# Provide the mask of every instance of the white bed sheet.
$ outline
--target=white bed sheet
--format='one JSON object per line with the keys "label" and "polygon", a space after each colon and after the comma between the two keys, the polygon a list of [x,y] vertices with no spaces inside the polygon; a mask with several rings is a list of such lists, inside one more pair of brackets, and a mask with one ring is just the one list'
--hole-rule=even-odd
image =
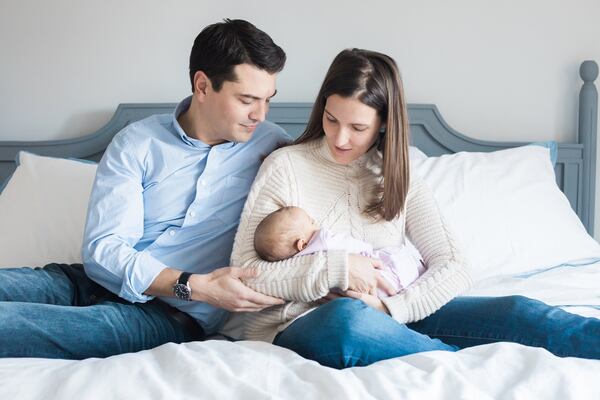
{"label": "white bed sheet", "polygon": [[[424,399],[600,399],[600,361],[556,357],[545,350],[507,343],[498,343],[461,350],[456,353],[428,352],[380,362],[367,367],[337,371],[304,359],[292,352],[266,343],[244,341],[235,343],[212,340],[178,345],[167,344],[151,350],[100,359],[77,361],[33,359],[0,359],[0,399],[63,399],[78,398],[93,399],[134,398],[153,399],[174,398],[315,399],[329,398],[334,399]],[[589,306],[600,306],[600,263],[585,266],[556,268],[527,278],[506,276],[493,278],[478,283],[468,295],[495,295],[522,294],[561,306],[577,306],[585,314],[600,316],[599,310]]]}
{"label": "white bed sheet", "polygon": [[568,311],[586,316],[594,316],[600,319],[600,260],[589,260],[536,271],[529,273],[511,276],[505,275],[496,276],[476,283],[467,295],[474,296],[492,296],[521,295],[540,300],[548,304],[559,306]]}
{"label": "white bed sheet", "polygon": [[82,361],[57,361],[34,359],[8,359],[0,362],[0,399],[94,399],[135,398],[144,399],[195,398],[218,399],[400,399],[595,399],[600,398],[600,362],[571,358],[560,359],[543,350],[512,344],[494,344],[463,350],[458,353],[438,352],[423,353],[377,363],[371,366],[340,371],[324,367],[300,357],[290,351],[264,343],[210,341],[177,345],[167,344],[152,350],[101,359],[90,359]]}

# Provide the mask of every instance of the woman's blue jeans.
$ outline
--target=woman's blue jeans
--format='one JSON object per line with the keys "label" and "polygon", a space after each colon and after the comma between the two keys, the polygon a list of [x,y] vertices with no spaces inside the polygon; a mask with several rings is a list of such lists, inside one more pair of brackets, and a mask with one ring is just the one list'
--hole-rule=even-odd
{"label": "woman's blue jeans", "polygon": [[81,265],[51,264],[43,268],[22,268],[0,269],[0,357],[34,357],[76,359],[92,357],[103,357],[152,348],[168,342],[184,342],[201,339],[203,334],[199,326],[190,326],[189,321],[176,317],[178,312],[157,299],[146,303],[130,303],[120,298],[88,278]]}
{"label": "woman's blue jeans", "polygon": [[[275,344],[291,349],[303,356],[335,368],[367,365],[377,361],[424,351],[437,350],[454,351],[461,348],[500,341],[507,341],[545,348],[557,355],[600,359],[600,319],[580,317],[531,299],[519,296],[496,298],[458,297],[426,319],[407,325],[400,324],[387,315],[372,309],[359,300],[338,299],[324,305],[293,323],[275,339]],[[145,303],[128,303],[87,278],[81,265],[51,264],[43,268],[0,269],[0,357],[37,357],[79,359],[91,357],[102,357],[152,348],[168,342],[184,342],[203,339],[202,329],[192,329],[173,315],[173,309],[158,300]]]}
{"label": "woman's blue jeans", "polygon": [[521,296],[502,297],[457,297],[432,315],[418,322],[405,325],[355,299],[344,298],[331,301],[295,321],[275,338],[274,344],[291,349],[306,358],[314,360],[323,365],[339,369],[348,367],[368,365],[378,361],[425,351],[439,350],[452,351],[478,345],[503,341],[544,348],[557,355],[600,359],[600,319],[581,317],[532,299]]}

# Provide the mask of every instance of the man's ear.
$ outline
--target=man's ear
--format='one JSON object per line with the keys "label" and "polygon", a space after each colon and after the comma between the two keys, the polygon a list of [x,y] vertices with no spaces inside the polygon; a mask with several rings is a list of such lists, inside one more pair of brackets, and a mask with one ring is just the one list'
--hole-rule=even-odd
{"label": "man's ear", "polygon": [[194,94],[199,96],[199,99],[202,100],[206,97],[207,91],[211,84],[210,80],[206,74],[202,71],[197,71],[194,75]]}
{"label": "man's ear", "polygon": [[302,239],[298,239],[295,243],[295,248],[299,251],[300,251],[304,250],[307,246],[308,242],[306,240]]}

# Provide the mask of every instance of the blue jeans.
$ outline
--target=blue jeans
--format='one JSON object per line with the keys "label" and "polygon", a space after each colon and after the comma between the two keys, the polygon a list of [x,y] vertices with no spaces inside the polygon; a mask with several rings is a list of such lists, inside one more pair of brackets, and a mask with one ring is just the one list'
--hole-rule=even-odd
{"label": "blue jeans", "polygon": [[455,351],[462,348],[503,341],[544,348],[557,355],[600,359],[600,319],[581,317],[532,299],[521,296],[502,297],[457,297],[432,315],[418,322],[404,325],[397,322],[389,316],[368,306],[360,300],[344,298],[331,301],[295,321],[275,338],[274,344],[291,349],[306,358],[314,360],[323,365],[339,369],[356,366],[365,366],[378,361],[420,352],[436,350]]}
{"label": "blue jeans", "polygon": [[179,312],[157,299],[146,303],[130,303],[120,298],[88,278],[81,265],[50,264],[43,268],[22,268],[0,269],[0,357],[34,357],[76,359],[92,357],[103,357],[152,348],[168,342],[177,343],[202,339],[202,329],[188,316],[189,320],[182,319]]}

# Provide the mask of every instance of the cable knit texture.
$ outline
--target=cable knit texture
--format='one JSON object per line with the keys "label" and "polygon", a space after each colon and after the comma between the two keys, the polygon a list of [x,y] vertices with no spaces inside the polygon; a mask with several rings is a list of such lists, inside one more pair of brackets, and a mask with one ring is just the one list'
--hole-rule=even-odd
{"label": "cable knit texture", "polygon": [[413,322],[427,317],[456,296],[467,290],[471,283],[467,268],[452,234],[444,221],[430,190],[418,176],[412,175],[404,214],[392,221],[377,220],[363,213],[377,191],[373,190],[381,181],[382,154],[374,148],[357,160],[347,165],[339,165],[333,160],[324,138],[307,143],[286,147],[273,152],[263,163],[248,196],[235,239],[231,264],[247,268],[254,267],[260,271],[258,277],[246,281],[247,285],[259,292],[288,300],[285,305],[273,307],[257,313],[248,313],[245,318],[244,338],[272,342],[277,333],[284,329],[296,318],[315,308],[314,301],[324,296],[333,288],[348,289],[347,254],[341,251],[326,251],[275,262],[262,261],[257,255],[253,245],[255,229],[261,220],[270,213],[284,206],[297,206],[306,210],[322,227],[335,232],[346,232],[355,238],[372,244],[374,248],[403,245],[406,233],[423,257],[428,270],[413,283],[395,296],[382,299],[394,319],[401,323]]}

